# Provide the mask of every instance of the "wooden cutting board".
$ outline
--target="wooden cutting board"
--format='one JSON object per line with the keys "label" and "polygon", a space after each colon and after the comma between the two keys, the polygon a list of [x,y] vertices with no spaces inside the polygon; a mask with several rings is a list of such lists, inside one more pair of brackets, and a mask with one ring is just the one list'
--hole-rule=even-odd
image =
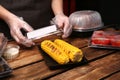
{"label": "wooden cutting board", "polygon": [[[20,46],[20,50],[19,55],[17,58],[10,60],[5,60],[9,63],[8,64],[12,69],[20,67],[26,65],[33,63],[37,61],[39,61],[43,59],[39,51],[37,46],[31,47],[32,48],[27,48],[23,46],[19,45]],[[17,44],[18,45],[16,42],[12,41],[13,42],[8,42],[8,44]]]}
{"label": "wooden cutting board", "polygon": [[40,43],[42,41],[46,39],[48,39],[52,40],[58,38],[60,38],[60,36],[52,35],[47,37],[46,37],[39,39],[38,39],[34,41],[36,44],[36,45],[30,48],[28,48],[24,46],[18,44],[14,41],[9,41],[8,44],[15,44],[20,46],[20,50],[19,55],[18,57],[12,60],[5,60],[7,61],[9,66],[13,69],[23,66],[37,62],[43,60],[43,58],[40,51],[39,52],[38,46]]}

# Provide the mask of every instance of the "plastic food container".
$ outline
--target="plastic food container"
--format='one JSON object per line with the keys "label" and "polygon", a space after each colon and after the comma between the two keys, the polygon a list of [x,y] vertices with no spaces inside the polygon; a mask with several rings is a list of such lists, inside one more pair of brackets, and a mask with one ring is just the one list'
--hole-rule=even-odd
{"label": "plastic food container", "polygon": [[102,21],[102,19],[100,13],[96,11],[90,10],[80,10],[82,11],[77,11],[72,13],[71,15],[70,13],[69,19],[70,23],[73,27],[73,31],[80,32],[88,32],[93,31],[99,29],[101,29],[104,25]]}
{"label": "plastic food container", "polygon": [[89,43],[89,47],[98,48],[114,49],[119,49],[120,51],[120,25],[110,25],[112,26],[108,26],[105,28],[100,30],[94,31],[92,35]]}
{"label": "plastic food container", "polygon": [[4,53],[3,56],[5,59],[14,59],[19,56],[19,51],[20,47],[18,45],[14,44],[7,44],[7,45],[3,53]]}
{"label": "plastic food container", "polygon": [[3,33],[0,33],[0,58],[2,56],[3,52],[4,51],[7,44],[7,40],[8,41],[6,37],[5,37]]}
{"label": "plastic food container", "polygon": [[8,76],[9,76],[12,71],[12,70],[8,65],[6,61],[5,62],[4,58],[1,57],[0,60],[0,78],[2,78]]}
{"label": "plastic food container", "polygon": [[8,65],[7,63],[2,56],[4,51],[7,44],[7,40],[8,41],[6,37],[5,37],[3,33],[0,33],[0,78],[7,77],[5,76],[11,75],[9,74],[13,71],[12,70]]}

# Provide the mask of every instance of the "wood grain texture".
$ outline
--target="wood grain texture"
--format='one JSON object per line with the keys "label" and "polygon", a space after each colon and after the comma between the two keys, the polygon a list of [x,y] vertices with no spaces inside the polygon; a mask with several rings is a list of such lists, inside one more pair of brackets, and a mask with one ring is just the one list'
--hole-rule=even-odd
{"label": "wood grain texture", "polygon": [[[45,79],[45,78],[49,76],[54,76],[56,77],[53,77],[49,79],[46,79],[49,80],[87,80],[91,78],[92,76],[92,80],[97,80],[110,74],[114,72],[119,69],[120,64],[120,60],[119,58],[120,56],[117,52],[116,55],[112,54],[109,56],[107,56],[101,59],[96,61],[89,64],[74,68],[70,70],[68,69],[63,69],[53,70],[49,70],[47,66],[46,67],[44,62],[40,62],[35,64],[30,65],[32,66],[28,66],[15,70],[14,69],[13,76],[10,77],[3,80],[19,80],[23,79],[28,80],[42,80],[42,79],[47,80]],[[119,79],[119,74],[117,74],[118,78],[117,77],[113,79],[112,77],[111,80],[112,80],[116,79],[115,80]],[[115,64],[110,64],[110,62],[114,63]],[[57,75],[57,76],[54,75],[58,74],[60,75]],[[60,74],[58,73],[62,73]]]}
{"label": "wood grain texture", "polygon": [[23,80],[21,79],[26,80],[34,80],[39,79],[40,80],[45,78],[49,76],[53,76],[54,75],[62,72],[66,70],[67,70],[67,68],[65,69],[51,70],[47,67],[44,61],[40,62],[39,62],[35,64],[31,64],[29,67],[29,65],[18,69],[15,69],[12,74],[13,75],[8,78],[5,79],[8,80],[6,79],[13,80]]}
{"label": "wood grain texture", "polygon": [[[12,69],[16,68],[30,64],[35,62],[38,61],[42,60],[43,58],[40,53],[40,51],[39,51],[37,46],[31,47],[32,48],[27,48],[23,46],[19,45],[20,47],[20,49],[19,56],[16,58],[11,60],[7,60],[8,64]],[[14,42],[10,43],[12,42],[8,43],[9,44],[17,44],[18,45],[16,42]]]}
{"label": "wood grain texture", "polygon": [[[16,58],[12,60],[7,60],[7,61],[11,68],[14,68],[12,69],[16,68],[30,64],[38,61],[43,60],[43,58],[40,51],[39,52],[38,46],[40,46],[40,43],[44,40],[48,39],[53,40],[58,38],[61,39],[59,36],[53,35],[52,36],[41,38],[43,39],[37,39],[35,42],[37,45],[30,48],[27,48],[21,45],[20,45],[13,41],[14,42],[9,42],[9,44],[16,44],[20,46],[20,54],[19,52],[20,55]],[[66,38],[68,39],[64,39],[64,40],[73,45],[79,48],[81,48],[87,46],[87,42],[88,42],[86,38],[81,38],[83,39],[79,38],[75,39],[77,38]]]}
{"label": "wood grain texture", "polygon": [[[98,80],[104,78],[110,80],[108,79],[113,79],[113,76],[117,76],[116,79],[120,78],[118,77],[119,73],[114,75],[110,76],[110,78],[108,77],[109,75],[114,73],[120,70],[120,51],[113,50],[101,49],[89,48],[87,45],[89,41],[89,39],[87,38],[82,38],[78,37],[76,38],[74,37],[70,38],[72,37],[66,39],[62,39],[66,41],[69,43],[83,50],[84,55],[88,61],[88,64],[86,64],[79,66],[73,67],[61,68],[63,69],[50,70],[47,66],[42,56],[37,47],[37,46],[32,47],[31,49],[22,47],[20,52],[21,54],[19,57],[14,60],[8,60],[8,62],[14,70],[13,71],[12,75],[7,78],[4,78],[4,80],[22,80],[20,79],[29,80],[43,80],[41,79],[48,80],[87,80],[91,79],[94,80]],[[58,38],[59,37],[52,37],[51,40]],[[38,43],[40,43],[39,40]]]}
{"label": "wood grain texture", "polygon": [[120,78],[120,71],[118,72],[117,72],[111,75],[104,79],[105,80],[119,80]]}
{"label": "wood grain texture", "polygon": [[[108,56],[102,58],[98,60],[94,61],[90,63],[89,64],[74,68],[70,70],[56,76],[49,79],[47,80],[58,80],[56,79],[63,80],[99,80],[104,77],[109,75],[110,74],[111,74],[119,70],[120,70],[120,56],[119,51],[118,53],[112,54]],[[114,80],[116,80],[120,79],[118,78],[116,79]],[[117,73],[116,77],[118,75]]]}

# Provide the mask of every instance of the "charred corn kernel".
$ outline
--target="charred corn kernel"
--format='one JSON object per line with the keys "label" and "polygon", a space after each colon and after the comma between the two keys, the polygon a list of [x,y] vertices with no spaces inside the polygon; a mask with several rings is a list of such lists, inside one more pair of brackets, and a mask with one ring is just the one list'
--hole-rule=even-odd
{"label": "charred corn kernel", "polygon": [[68,55],[70,60],[73,62],[80,62],[82,60],[83,56],[82,50],[81,50],[78,48],[60,39],[56,39],[54,42],[56,45],[57,43],[57,47],[58,46],[62,49],[63,49],[64,52],[68,54],[66,55]]}
{"label": "charred corn kernel", "polygon": [[65,64],[69,62],[69,58],[67,54],[65,54],[65,52],[60,49],[56,44],[49,40],[46,40],[41,43],[41,48],[50,56],[57,62],[60,64]]}

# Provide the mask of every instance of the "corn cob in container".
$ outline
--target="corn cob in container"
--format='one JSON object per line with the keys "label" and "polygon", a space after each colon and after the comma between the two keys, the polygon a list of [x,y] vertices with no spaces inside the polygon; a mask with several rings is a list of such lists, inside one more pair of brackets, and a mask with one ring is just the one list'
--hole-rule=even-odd
{"label": "corn cob in container", "polygon": [[59,48],[56,44],[49,40],[44,40],[41,44],[41,48],[51,57],[58,63],[61,64],[67,64],[69,62],[69,58],[67,54]]}
{"label": "corn cob in container", "polygon": [[71,62],[80,62],[82,60],[83,56],[83,52],[78,48],[60,39],[57,39],[53,42],[58,46],[66,53],[68,54],[66,55],[68,55]]}

